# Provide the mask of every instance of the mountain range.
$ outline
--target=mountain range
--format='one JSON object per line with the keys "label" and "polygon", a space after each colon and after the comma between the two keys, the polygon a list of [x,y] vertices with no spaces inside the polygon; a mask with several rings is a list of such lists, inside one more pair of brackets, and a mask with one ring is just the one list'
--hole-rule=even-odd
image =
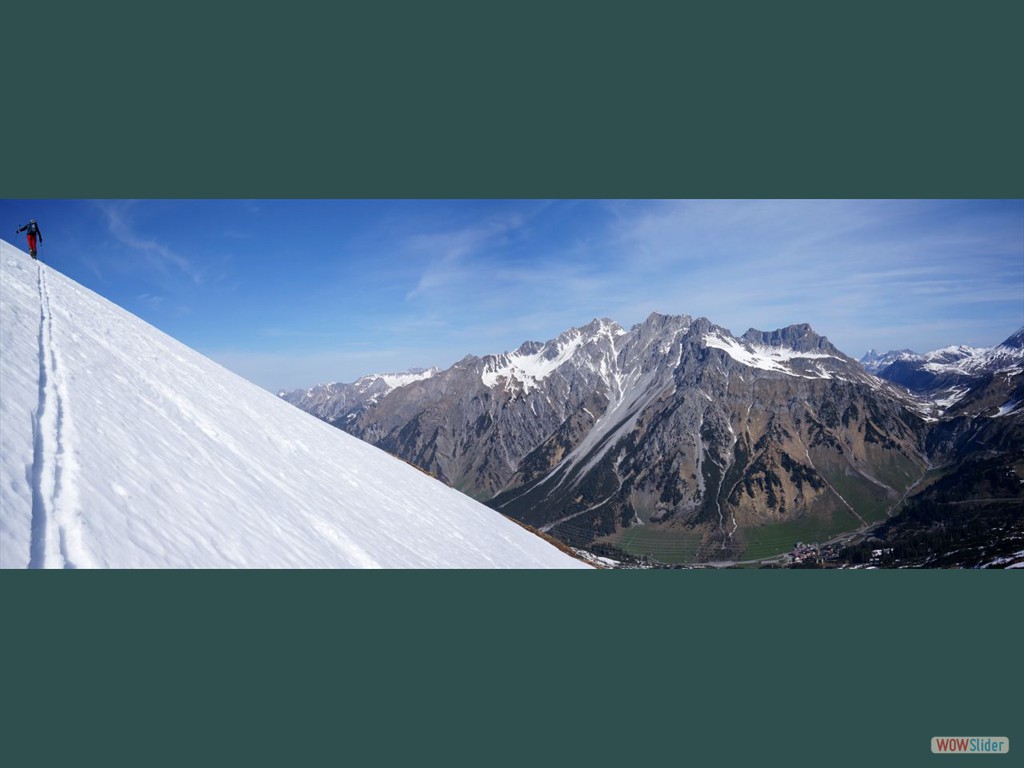
{"label": "mountain range", "polygon": [[[1009,457],[1022,443],[1024,409],[1019,408],[1024,362],[1020,331],[994,350],[961,350],[918,356],[906,351],[857,362],[805,324],[767,332],[751,329],[740,337],[704,318],[654,314],[628,330],[607,319],[596,319],[546,342],[526,342],[510,353],[465,358],[447,369],[367,377],[352,385],[333,385],[279,394],[282,398],[405,460],[500,511],[574,545],[613,555],[642,555],[664,562],[730,561],[768,557],[789,550],[797,540],[824,540],[877,525],[984,441],[994,437]],[[926,380],[900,374],[909,364],[933,377]]]}
{"label": "mountain range", "polygon": [[979,349],[967,346],[952,346],[922,354],[907,350],[878,355],[870,351],[861,361],[865,368],[883,378],[901,385],[933,402],[944,411],[952,407],[985,380],[1015,376],[1020,370],[1024,356],[1024,327],[995,347]]}

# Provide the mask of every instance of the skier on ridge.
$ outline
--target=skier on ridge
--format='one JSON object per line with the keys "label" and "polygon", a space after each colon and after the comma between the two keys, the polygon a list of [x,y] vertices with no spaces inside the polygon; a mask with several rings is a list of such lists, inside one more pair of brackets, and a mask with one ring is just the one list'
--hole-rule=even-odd
{"label": "skier on ridge", "polygon": [[16,234],[26,230],[26,233],[30,254],[33,259],[37,259],[37,238],[40,245],[42,241],[41,232],[35,220],[31,218],[30,222],[16,230]]}

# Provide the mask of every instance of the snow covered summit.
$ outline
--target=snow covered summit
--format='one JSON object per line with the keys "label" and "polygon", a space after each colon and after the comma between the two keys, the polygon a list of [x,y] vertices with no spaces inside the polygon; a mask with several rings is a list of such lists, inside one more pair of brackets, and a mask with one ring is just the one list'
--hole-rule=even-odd
{"label": "snow covered summit", "polygon": [[394,458],[306,414],[226,370],[12,246],[0,240],[0,567],[299,567],[526,567],[587,567],[502,516]]}

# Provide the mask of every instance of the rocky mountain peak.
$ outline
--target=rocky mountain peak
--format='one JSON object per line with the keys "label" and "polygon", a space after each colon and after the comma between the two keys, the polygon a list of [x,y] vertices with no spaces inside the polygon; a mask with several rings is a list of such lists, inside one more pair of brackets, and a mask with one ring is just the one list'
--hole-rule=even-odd
{"label": "rocky mountain peak", "polygon": [[539,353],[545,348],[545,344],[543,342],[533,341],[526,341],[517,348],[516,353],[520,355],[533,355]]}
{"label": "rocky mountain peak", "polygon": [[751,328],[743,335],[742,339],[753,344],[772,347],[782,347],[792,349],[799,352],[818,352],[841,357],[846,357],[838,349],[831,344],[827,338],[816,333],[808,323],[790,325],[784,328],[766,332]]}
{"label": "rocky mountain peak", "polygon": [[598,336],[610,333],[617,335],[625,332],[617,322],[608,318],[594,318],[590,323],[578,329],[582,333],[587,336]]}
{"label": "rocky mountain peak", "polygon": [[668,330],[674,331],[685,328],[689,328],[694,322],[692,317],[688,315],[664,315],[653,311],[643,322],[636,325],[631,328],[631,332],[638,329],[642,329],[648,332],[656,332]]}
{"label": "rocky mountain peak", "polygon": [[1011,349],[1024,350],[1024,327],[1021,327],[1020,329],[1003,342],[999,346]]}

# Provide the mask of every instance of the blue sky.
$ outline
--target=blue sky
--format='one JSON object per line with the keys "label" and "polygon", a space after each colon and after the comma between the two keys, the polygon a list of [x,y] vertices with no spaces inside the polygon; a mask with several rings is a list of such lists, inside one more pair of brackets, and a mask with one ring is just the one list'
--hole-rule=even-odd
{"label": "blue sky", "polygon": [[597,317],[610,317],[627,328],[653,312],[705,316],[739,334],[751,327],[767,330],[805,321],[851,356],[860,357],[868,348],[929,350],[957,343],[992,347],[1024,324],[1024,201],[857,200],[139,200],[0,200],[0,237],[25,249],[25,238],[14,229],[35,217],[45,238],[40,254],[48,264],[256,383],[274,391],[416,367],[447,366],[467,355],[507,351],[527,340],[545,340]]}

